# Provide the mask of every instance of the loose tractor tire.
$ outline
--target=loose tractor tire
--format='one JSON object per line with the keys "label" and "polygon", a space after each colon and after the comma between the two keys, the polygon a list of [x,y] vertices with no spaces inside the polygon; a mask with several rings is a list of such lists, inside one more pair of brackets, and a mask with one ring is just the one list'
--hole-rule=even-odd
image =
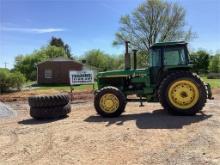
{"label": "loose tractor tire", "polygon": [[71,106],[69,102],[69,97],[68,95],[60,94],[61,95],[45,96],[32,96],[28,98],[28,100],[30,108],[30,116],[36,119],[46,119],[61,118],[65,116],[69,113],[71,112]]}
{"label": "loose tractor tire", "polygon": [[201,110],[204,106],[205,105],[208,93],[205,85],[201,79],[195,74],[188,71],[177,71],[168,75],[162,82],[159,88],[158,93],[159,100],[164,109],[170,113],[176,115],[194,115]]}
{"label": "loose tractor tire", "polygon": [[117,88],[109,86],[101,89],[96,93],[94,101],[94,105],[96,110],[98,114],[104,117],[115,117],[120,116],[120,114],[124,111],[126,103],[126,98],[122,92]]}

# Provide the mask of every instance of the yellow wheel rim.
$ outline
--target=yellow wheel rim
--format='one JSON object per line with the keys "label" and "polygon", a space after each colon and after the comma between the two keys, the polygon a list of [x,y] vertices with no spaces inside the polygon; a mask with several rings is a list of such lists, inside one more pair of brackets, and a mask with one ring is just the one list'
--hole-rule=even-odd
{"label": "yellow wheel rim", "polygon": [[119,107],[119,99],[113,94],[108,94],[110,93],[106,94],[105,94],[101,97],[100,102],[99,104],[101,109],[105,112],[108,113],[112,113],[116,111]]}
{"label": "yellow wheel rim", "polygon": [[174,106],[180,109],[188,109],[194,106],[197,102],[199,98],[199,91],[197,87],[192,81],[188,80],[181,80],[174,82],[170,87],[168,91],[168,97],[173,106]]}

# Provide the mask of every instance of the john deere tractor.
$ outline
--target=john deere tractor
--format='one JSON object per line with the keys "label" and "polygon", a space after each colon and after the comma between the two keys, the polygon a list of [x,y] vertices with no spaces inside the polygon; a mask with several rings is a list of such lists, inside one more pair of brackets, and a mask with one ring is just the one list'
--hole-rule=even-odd
{"label": "john deere tractor", "polygon": [[[94,101],[94,105],[97,113],[104,117],[118,117],[124,110],[127,102],[140,102],[142,107],[144,101],[151,102],[160,102],[164,109],[165,110],[172,114],[179,115],[194,115],[204,107],[207,99],[211,99],[212,95],[210,85],[203,82],[197,74],[191,72],[192,64],[190,63],[189,54],[186,42],[169,42],[157,43],[150,47],[149,64],[148,68],[140,69],[136,69],[136,58],[137,50],[133,50],[133,66],[131,69],[131,59],[129,51],[129,42],[125,42],[125,68],[122,70],[107,71],[98,73],[97,76],[98,89],[95,94]],[[135,99],[129,99],[128,95],[136,95]]]}

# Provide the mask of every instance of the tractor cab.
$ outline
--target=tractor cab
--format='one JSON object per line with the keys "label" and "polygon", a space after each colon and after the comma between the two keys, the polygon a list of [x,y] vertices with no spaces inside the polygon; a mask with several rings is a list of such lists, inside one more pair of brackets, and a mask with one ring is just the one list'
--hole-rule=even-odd
{"label": "tractor cab", "polygon": [[187,43],[182,41],[180,42],[169,42],[157,43],[150,47],[149,63],[150,75],[154,75],[152,76],[151,77],[152,83],[158,83],[167,72],[171,70],[183,68],[185,69],[190,68],[189,61],[187,46]]}
{"label": "tractor cab", "polygon": [[166,42],[162,43],[157,43],[150,47],[150,58],[149,62],[150,66],[171,66],[188,65],[189,61],[188,56],[187,43],[183,42]]}

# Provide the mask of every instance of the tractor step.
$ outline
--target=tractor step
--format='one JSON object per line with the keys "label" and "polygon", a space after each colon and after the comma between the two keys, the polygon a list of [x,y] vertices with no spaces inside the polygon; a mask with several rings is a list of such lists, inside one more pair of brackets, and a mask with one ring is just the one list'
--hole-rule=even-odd
{"label": "tractor step", "polygon": [[[130,102],[140,102],[140,99],[128,99],[125,101]],[[142,99],[142,102],[147,102],[147,99]]]}

